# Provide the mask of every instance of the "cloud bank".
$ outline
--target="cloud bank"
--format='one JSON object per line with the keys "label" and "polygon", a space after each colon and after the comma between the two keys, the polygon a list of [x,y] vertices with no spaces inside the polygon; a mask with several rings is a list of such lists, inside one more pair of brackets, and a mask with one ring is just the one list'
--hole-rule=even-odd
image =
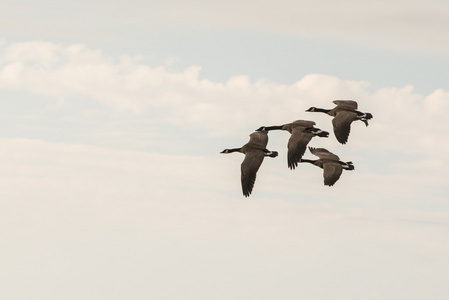
{"label": "cloud bank", "polygon": [[[200,77],[200,67],[192,66],[180,72],[172,71],[166,66],[152,67],[141,63],[138,57],[122,56],[118,58],[108,57],[99,50],[93,50],[83,45],[68,45],[39,42],[2,45],[0,60],[0,88],[4,91],[25,91],[37,97],[43,95],[57,102],[61,99],[71,108],[79,109],[84,113],[64,116],[74,126],[81,125],[87,128],[83,135],[91,140],[115,139],[120,149],[136,150],[138,145],[145,145],[147,151],[162,153],[167,152],[184,158],[187,149],[200,155],[213,156],[224,148],[240,146],[247,142],[248,136],[252,131],[262,125],[284,124],[297,119],[315,120],[319,128],[332,132],[331,118],[324,114],[305,113],[306,109],[311,106],[331,108],[333,99],[353,99],[359,101],[359,110],[373,113],[374,117],[367,129],[360,121],[353,124],[348,146],[338,145],[333,137],[314,141],[314,146],[325,147],[338,154],[344,160],[356,161],[357,177],[351,177],[362,194],[364,188],[373,193],[381,193],[389,199],[404,194],[417,199],[431,195],[439,199],[447,191],[448,161],[449,141],[441,137],[447,136],[448,126],[444,116],[449,112],[449,92],[439,89],[427,95],[415,94],[412,86],[387,87],[372,91],[369,83],[346,80],[322,74],[310,74],[291,84],[281,84],[265,79],[252,79],[243,75],[236,75],[223,82],[214,82]],[[271,133],[269,147],[285,156],[287,135]],[[99,127],[90,127],[92,110],[94,117],[97,110],[108,116],[109,127],[101,127],[101,120],[96,121]],[[61,130],[67,142],[79,143],[79,139]],[[297,194],[297,189],[284,184],[282,190]],[[286,179],[286,172],[278,177],[296,186],[292,178]],[[420,192],[406,190],[410,183],[417,187]],[[56,105],[52,110],[55,115],[60,108]],[[44,122],[37,117],[34,126]],[[237,167],[241,157],[233,158]],[[156,151],[151,148],[158,144],[162,146]],[[385,185],[383,192],[378,190],[379,185]],[[25,100],[33,103],[33,96]],[[272,176],[270,180],[277,181],[276,176]],[[261,189],[270,189],[261,184]]]}
{"label": "cloud bank", "polygon": [[124,55],[119,58],[108,57],[99,50],[93,50],[83,45],[65,45],[41,42],[29,42],[2,46],[0,61],[0,88],[7,90],[20,90],[77,103],[81,99],[90,99],[118,112],[130,112],[138,116],[150,113],[162,122],[216,136],[234,134],[236,130],[252,130],[264,123],[285,123],[298,119],[314,119],[324,130],[331,130],[328,116],[304,113],[309,106],[333,107],[332,99],[353,99],[358,101],[360,110],[373,113],[374,118],[368,131],[357,124],[353,125],[353,145],[357,147],[369,144],[370,149],[394,149],[407,153],[430,156],[438,160],[444,159],[449,148],[449,142],[442,138],[449,127],[443,118],[449,110],[449,92],[441,88],[428,95],[415,94],[412,86],[396,87],[387,87],[372,91],[368,83],[347,80],[320,74],[310,74],[289,85],[276,83],[266,79],[252,79],[243,75],[233,76],[223,83],[201,78],[200,67],[192,66],[180,72],[171,71],[165,66],[151,67],[139,62],[139,58]]}

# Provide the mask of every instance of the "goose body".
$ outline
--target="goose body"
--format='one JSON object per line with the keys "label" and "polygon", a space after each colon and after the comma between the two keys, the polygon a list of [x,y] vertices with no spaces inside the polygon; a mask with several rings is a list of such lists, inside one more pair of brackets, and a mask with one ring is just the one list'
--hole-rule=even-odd
{"label": "goose body", "polygon": [[345,144],[347,142],[350,132],[351,123],[354,121],[359,120],[365,123],[366,126],[368,126],[368,120],[373,117],[371,113],[364,113],[357,110],[358,106],[356,101],[350,100],[334,100],[333,103],[337,105],[332,109],[326,109],[311,107],[306,112],[322,112],[334,117],[332,121],[334,133],[337,139],[341,144]]}
{"label": "goose body", "polygon": [[307,147],[307,145],[314,136],[328,137],[329,133],[318,128],[314,127],[315,122],[306,120],[296,120],[294,122],[282,125],[276,126],[263,126],[256,130],[257,131],[261,132],[273,130],[283,130],[288,131],[291,135],[288,141],[287,148],[288,146],[288,158],[287,156],[288,167],[291,169],[295,169],[305,152]]}
{"label": "goose body", "polygon": [[339,179],[342,173],[343,169],[348,170],[354,170],[354,166],[352,162],[341,162],[338,156],[323,148],[315,148],[309,147],[310,152],[315,155],[319,157],[319,159],[315,160],[301,159],[300,163],[301,162],[307,162],[317,166],[323,169],[324,185],[333,186]]}
{"label": "goose body", "polygon": [[243,196],[248,197],[251,193],[255,183],[257,173],[262,163],[265,156],[274,157],[278,156],[278,152],[274,151],[270,151],[266,148],[268,141],[268,136],[266,131],[257,131],[251,134],[249,142],[240,148],[226,149],[220,153],[225,153],[240,152],[246,155],[241,165],[241,181]]}

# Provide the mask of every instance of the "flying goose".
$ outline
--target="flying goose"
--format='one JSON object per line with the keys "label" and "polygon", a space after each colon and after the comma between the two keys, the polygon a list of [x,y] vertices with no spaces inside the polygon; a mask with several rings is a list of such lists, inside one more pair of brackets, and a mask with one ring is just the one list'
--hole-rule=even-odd
{"label": "flying goose", "polygon": [[356,120],[360,120],[364,122],[367,127],[368,125],[368,120],[373,117],[371,113],[364,113],[357,110],[357,102],[352,100],[336,100],[332,102],[337,105],[337,106],[332,109],[326,109],[311,107],[305,111],[310,112],[322,112],[334,117],[332,121],[334,133],[337,139],[341,144],[345,144],[347,141],[349,136],[351,123]]}
{"label": "flying goose", "polygon": [[340,161],[338,156],[334,154],[323,148],[315,148],[309,147],[310,152],[315,155],[319,157],[319,159],[315,160],[301,159],[300,162],[307,162],[315,165],[323,169],[324,185],[331,186],[340,178],[343,169],[348,170],[354,170],[354,166],[352,162],[344,162]]}
{"label": "flying goose", "polygon": [[274,157],[278,156],[278,152],[274,151],[270,151],[266,149],[268,141],[268,135],[266,131],[258,131],[251,134],[249,142],[240,148],[226,149],[220,153],[225,153],[240,152],[245,154],[245,158],[241,165],[241,182],[243,195],[247,197],[251,194],[256,178],[257,172],[262,163],[265,156]]}
{"label": "flying goose", "polygon": [[329,136],[329,133],[318,128],[314,127],[315,123],[316,122],[304,120],[296,120],[294,122],[282,125],[276,126],[262,126],[255,131],[285,130],[288,131],[291,135],[288,141],[288,155],[287,159],[289,169],[294,169],[297,167],[298,163],[306,151],[307,145],[314,136],[327,137]]}

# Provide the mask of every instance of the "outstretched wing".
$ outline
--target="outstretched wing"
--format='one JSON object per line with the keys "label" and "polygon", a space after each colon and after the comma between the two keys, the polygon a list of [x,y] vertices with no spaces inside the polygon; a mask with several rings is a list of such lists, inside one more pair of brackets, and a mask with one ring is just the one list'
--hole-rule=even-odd
{"label": "outstretched wing", "polygon": [[333,160],[338,162],[339,161],[339,157],[326,149],[322,148],[317,148],[309,147],[310,152],[315,155],[324,160]]}
{"label": "outstretched wing", "polygon": [[251,145],[251,147],[256,148],[265,149],[268,143],[268,135],[266,131],[256,131],[252,133],[251,132],[249,141],[250,142],[246,143]]}
{"label": "outstretched wing", "polygon": [[328,161],[324,163],[323,168],[324,185],[331,186],[333,186],[338,179],[339,179],[341,175],[343,170],[342,165],[337,162],[329,161]]}
{"label": "outstretched wing", "polygon": [[307,128],[312,127],[317,124],[313,121],[305,120],[297,120],[295,121],[291,124],[295,127],[299,126],[300,127],[305,127]]}
{"label": "outstretched wing", "polygon": [[352,122],[357,119],[357,113],[352,111],[339,111],[336,115],[332,120],[333,127],[334,133],[337,139],[340,143],[345,144],[347,141],[350,133],[351,125]]}
{"label": "outstretched wing", "polygon": [[338,106],[345,109],[353,110],[357,110],[358,106],[357,102],[352,100],[334,100],[333,103]]}
{"label": "outstretched wing", "polygon": [[307,145],[313,137],[313,134],[309,132],[305,132],[302,130],[294,130],[288,142],[288,167],[291,169],[295,169],[304,154],[306,150]]}
{"label": "outstretched wing", "polygon": [[264,157],[264,152],[259,150],[252,150],[254,151],[249,151],[245,153],[245,158],[241,165],[241,180],[243,195],[247,198],[251,193],[255,183],[256,177],[257,172],[261,165],[263,161]]}

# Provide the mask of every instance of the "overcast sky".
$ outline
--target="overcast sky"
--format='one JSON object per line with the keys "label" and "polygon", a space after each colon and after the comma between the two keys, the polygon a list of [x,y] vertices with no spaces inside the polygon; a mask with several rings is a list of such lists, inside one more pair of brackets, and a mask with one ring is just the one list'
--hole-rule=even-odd
{"label": "overcast sky", "polygon": [[[0,204],[0,265],[0,299],[175,299],[447,299],[449,264],[449,135],[449,85],[446,72],[449,68],[449,5],[444,1],[251,1],[144,1],[134,0],[44,1],[14,0],[0,3]],[[369,126],[355,121],[347,145],[339,145],[332,133],[328,139],[316,138],[309,145],[326,148],[355,165],[355,171],[345,171],[333,187],[324,187],[321,168],[305,164],[293,171],[288,169],[286,156],[287,132],[270,132],[268,149],[279,151],[279,157],[265,160],[258,173],[253,193],[248,199],[242,196],[240,181],[241,154],[220,155],[222,149],[239,147],[247,142],[251,133],[262,125],[281,125],[299,119],[314,120],[319,128],[333,132],[329,115],[305,112],[310,106],[332,108],[334,99],[356,99],[360,110],[374,114]]]}

